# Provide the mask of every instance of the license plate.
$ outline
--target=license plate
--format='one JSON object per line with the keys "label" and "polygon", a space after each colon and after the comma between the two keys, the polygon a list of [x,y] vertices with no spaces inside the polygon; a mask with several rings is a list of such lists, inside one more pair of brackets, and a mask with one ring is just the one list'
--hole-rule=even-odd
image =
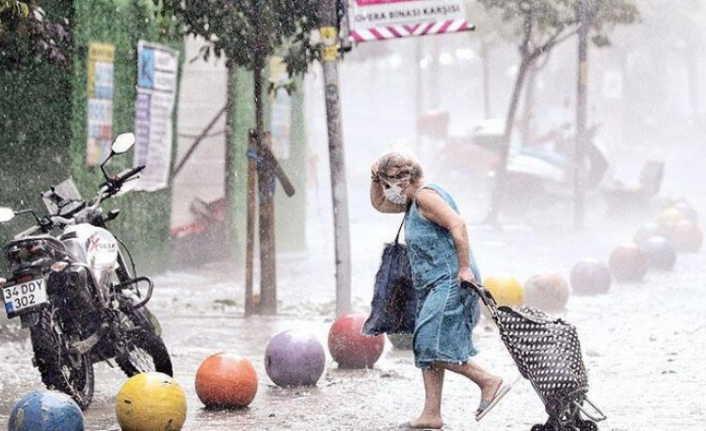
{"label": "license plate", "polygon": [[46,281],[42,278],[33,280],[15,285],[6,287],[3,290],[6,311],[8,314],[17,312],[26,309],[34,307],[47,302]]}

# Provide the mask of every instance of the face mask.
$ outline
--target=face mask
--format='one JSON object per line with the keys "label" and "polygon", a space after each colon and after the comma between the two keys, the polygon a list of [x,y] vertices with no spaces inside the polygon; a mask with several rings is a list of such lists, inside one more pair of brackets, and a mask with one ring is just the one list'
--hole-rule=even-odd
{"label": "face mask", "polygon": [[386,182],[389,187],[384,189],[383,193],[386,199],[391,202],[398,205],[403,205],[407,203],[407,196],[403,193],[402,188],[399,183],[392,183]]}

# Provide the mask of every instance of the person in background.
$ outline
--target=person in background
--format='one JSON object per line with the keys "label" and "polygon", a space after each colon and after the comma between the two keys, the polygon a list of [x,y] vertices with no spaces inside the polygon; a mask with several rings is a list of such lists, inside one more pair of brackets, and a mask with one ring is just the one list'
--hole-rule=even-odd
{"label": "person in background", "polygon": [[462,281],[480,280],[480,275],[470,247],[466,226],[452,197],[439,185],[425,182],[422,167],[412,151],[401,145],[375,160],[371,167],[370,199],[373,207],[383,213],[405,213],[404,231],[418,304],[413,341],[415,365],[422,370],[425,393],[424,407],[420,416],[399,426],[408,429],[440,429],[443,425],[441,413],[441,399],[444,375],[447,370],[465,376],[477,385],[481,392],[480,403],[475,413],[476,420],[481,420],[510,389],[499,376],[490,373],[468,358],[477,353],[472,341],[472,330],[479,318],[480,312],[477,293],[460,287]]}

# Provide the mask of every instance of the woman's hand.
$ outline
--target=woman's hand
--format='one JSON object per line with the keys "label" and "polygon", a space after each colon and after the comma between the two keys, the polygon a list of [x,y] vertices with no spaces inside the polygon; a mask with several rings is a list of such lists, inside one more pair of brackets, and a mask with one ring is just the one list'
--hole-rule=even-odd
{"label": "woman's hand", "polygon": [[379,174],[378,169],[379,171],[378,161],[375,161],[371,166],[371,180],[374,182],[379,182]]}
{"label": "woman's hand", "polygon": [[476,281],[473,273],[470,267],[464,267],[459,269],[457,280],[458,285],[461,286],[462,282],[471,282]]}

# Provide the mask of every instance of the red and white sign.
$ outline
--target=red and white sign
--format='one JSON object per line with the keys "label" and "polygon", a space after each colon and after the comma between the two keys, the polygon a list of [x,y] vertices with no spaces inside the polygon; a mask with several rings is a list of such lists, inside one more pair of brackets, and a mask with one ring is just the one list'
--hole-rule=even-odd
{"label": "red and white sign", "polygon": [[464,0],[350,0],[349,16],[350,32],[350,37],[353,41],[360,42],[455,32],[470,30],[472,26],[466,21],[466,17]]}

